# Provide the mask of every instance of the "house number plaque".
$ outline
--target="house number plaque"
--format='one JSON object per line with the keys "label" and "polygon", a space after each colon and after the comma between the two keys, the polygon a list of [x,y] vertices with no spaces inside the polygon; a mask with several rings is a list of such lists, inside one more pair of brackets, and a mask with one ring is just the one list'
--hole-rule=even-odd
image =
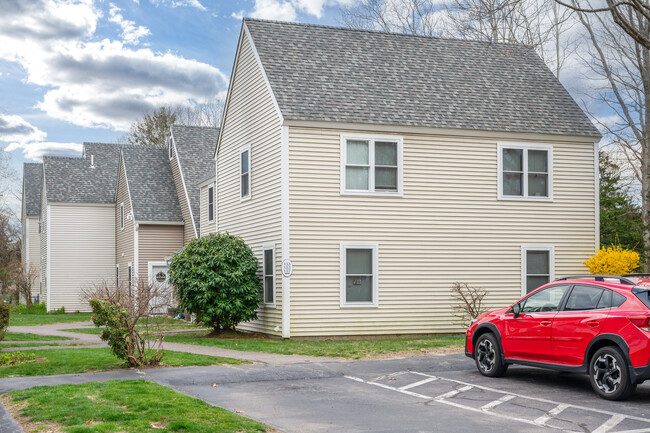
{"label": "house number plaque", "polygon": [[293,271],[293,265],[291,261],[292,260],[286,259],[282,261],[282,275],[287,278],[291,276]]}

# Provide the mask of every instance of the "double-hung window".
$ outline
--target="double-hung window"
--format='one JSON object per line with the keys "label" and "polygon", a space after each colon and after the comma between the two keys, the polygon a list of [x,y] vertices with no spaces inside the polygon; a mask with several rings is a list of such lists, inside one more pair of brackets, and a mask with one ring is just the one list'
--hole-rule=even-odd
{"label": "double-hung window", "polygon": [[250,149],[250,145],[240,150],[240,198],[245,199],[250,197],[251,183],[251,166]]}
{"label": "double-hung window", "polygon": [[130,297],[132,294],[132,284],[133,280],[132,271],[132,263],[128,263],[128,293]]}
{"label": "double-hung window", "polygon": [[263,245],[263,288],[264,292],[263,295],[265,304],[275,304],[275,283],[274,268],[275,270],[274,261],[274,245]]}
{"label": "double-hung window", "polygon": [[215,187],[211,186],[208,189],[208,218],[209,222],[213,222],[214,220],[214,188]]}
{"label": "double-hung window", "polygon": [[341,307],[376,307],[378,303],[378,248],[377,244],[360,243],[341,243],[340,251],[341,259]]}
{"label": "double-hung window", "polygon": [[342,155],[341,190],[342,194],[370,194],[402,195],[402,139],[394,137],[375,138],[362,136],[341,136],[341,143]]}
{"label": "double-hung window", "polygon": [[530,292],[554,279],[554,247],[546,245],[525,245],[521,247],[522,273],[522,295]]}
{"label": "double-hung window", "polygon": [[498,199],[552,200],[552,147],[547,145],[512,143],[499,143],[498,147],[499,183]]}

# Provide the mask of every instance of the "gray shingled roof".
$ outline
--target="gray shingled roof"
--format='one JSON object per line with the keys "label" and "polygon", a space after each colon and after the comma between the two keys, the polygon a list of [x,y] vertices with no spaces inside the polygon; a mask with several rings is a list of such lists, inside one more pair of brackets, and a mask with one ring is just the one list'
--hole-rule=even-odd
{"label": "gray shingled roof", "polygon": [[25,203],[25,216],[40,216],[42,187],[42,177],[43,163],[24,163],[23,170],[23,200]]}
{"label": "gray shingled roof", "polygon": [[128,182],[129,189],[133,205],[134,219],[139,222],[183,222],[183,220],[168,156],[166,147],[152,146],[123,146],[122,151]]}
{"label": "gray shingled roof", "polygon": [[[47,201],[52,202],[89,203],[113,203],[114,201],[120,145],[105,143],[84,143],[83,157],[65,157],[43,156],[43,167],[46,185]],[[94,168],[91,167],[91,158],[94,154]]]}
{"label": "gray shingled roof", "polygon": [[392,34],[311,25],[244,19],[284,118],[298,120],[401,125],[482,130],[599,136],[598,131],[533,49],[515,45]]}
{"label": "gray shingled roof", "polygon": [[199,183],[205,179],[205,175],[210,169],[214,169],[214,153],[218,138],[220,128],[173,125],[171,129],[180,163],[188,194],[191,208],[197,231],[199,230],[200,218],[200,192]]}

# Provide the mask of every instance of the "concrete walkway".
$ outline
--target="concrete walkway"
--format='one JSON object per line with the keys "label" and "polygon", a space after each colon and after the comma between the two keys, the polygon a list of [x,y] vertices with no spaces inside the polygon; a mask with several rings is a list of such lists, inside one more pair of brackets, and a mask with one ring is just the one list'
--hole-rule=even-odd
{"label": "concrete walkway", "polygon": [[[282,365],[306,363],[340,362],[340,359],[297,355],[286,355],[257,352],[249,352],[213,347],[187,344],[164,342],[165,350],[213,356],[232,358],[257,363],[273,365]],[[95,327],[91,322],[76,322],[72,323],[26,326],[12,326],[8,328],[8,332],[28,333],[46,336],[66,337],[72,339],[64,341],[68,344],[81,344],[84,346],[43,346],[19,348],[7,348],[3,351],[57,349],[109,347],[97,335],[71,332],[65,330]]]}

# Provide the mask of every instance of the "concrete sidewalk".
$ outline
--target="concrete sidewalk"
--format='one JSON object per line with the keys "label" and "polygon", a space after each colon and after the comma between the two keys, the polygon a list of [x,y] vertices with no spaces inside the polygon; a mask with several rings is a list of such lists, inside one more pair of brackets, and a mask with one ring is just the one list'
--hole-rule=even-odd
{"label": "concrete sidewalk", "polygon": [[[340,362],[340,359],[297,355],[286,355],[258,352],[250,352],[214,347],[187,344],[164,342],[164,350],[238,359],[256,363],[275,365],[281,365],[307,363]],[[11,348],[5,350],[30,350],[101,347],[108,347],[97,335],[71,332],[65,330],[95,326],[90,322],[76,322],[72,323],[26,326],[10,326],[7,331],[11,332],[28,333],[46,336],[71,337],[67,344],[83,344],[83,346],[49,346],[21,348]]]}

